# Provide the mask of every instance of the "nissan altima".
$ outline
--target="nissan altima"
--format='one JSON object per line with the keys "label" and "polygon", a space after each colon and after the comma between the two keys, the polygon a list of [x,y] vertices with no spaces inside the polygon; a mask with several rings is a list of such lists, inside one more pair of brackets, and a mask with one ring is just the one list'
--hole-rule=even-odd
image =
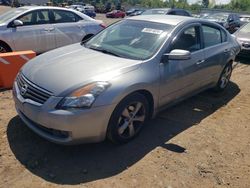
{"label": "nissan altima", "polygon": [[189,17],[158,15],[146,15],[125,19],[108,27],[84,43],[67,46],[43,54],[29,61],[20,71],[14,84],[13,91],[16,109],[19,115],[28,127],[41,136],[53,142],[61,144],[71,144],[102,141],[107,138],[116,143],[126,143],[139,134],[147,120],[153,117],[163,108],[197,93],[209,88],[213,88],[218,91],[224,90],[228,86],[232,70],[232,64],[235,57],[240,51],[240,44],[222,26],[208,21]]}
{"label": "nissan altima", "polygon": [[105,27],[101,21],[97,21],[89,17],[84,14],[74,10],[64,8],[43,6],[28,6],[26,7],[21,7],[16,9],[12,9],[4,14],[0,15],[0,53],[15,51],[26,50],[32,50],[38,53],[42,53],[59,47],[75,43],[80,42],[89,38],[100,31]]}

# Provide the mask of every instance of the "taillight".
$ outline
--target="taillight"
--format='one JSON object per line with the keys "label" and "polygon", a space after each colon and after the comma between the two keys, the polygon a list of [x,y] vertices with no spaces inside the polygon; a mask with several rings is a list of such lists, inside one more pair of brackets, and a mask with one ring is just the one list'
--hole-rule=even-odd
{"label": "taillight", "polygon": [[106,27],[103,23],[99,25],[103,28],[107,28]]}

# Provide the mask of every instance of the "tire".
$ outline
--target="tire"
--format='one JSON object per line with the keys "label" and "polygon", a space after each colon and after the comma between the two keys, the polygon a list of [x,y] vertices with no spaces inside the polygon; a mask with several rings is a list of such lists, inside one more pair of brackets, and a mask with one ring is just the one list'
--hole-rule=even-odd
{"label": "tire", "polygon": [[0,53],[2,53],[11,52],[11,51],[10,47],[6,45],[6,44],[1,42],[0,45]]}
{"label": "tire", "polygon": [[230,63],[226,65],[222,72],[215,88],[214,87],[215,91],[220,92],[224,91],[225,89],[228,85],[229,84],[232,72],[232,64]]}
{"label": "tire", "polygon": [[138,93],[134,93],[134,94],[129,95],[122,100],[117,106],[111,116],[108,127],[107,132],[107,138],[113,142],[113,143],[120,144],[126,143],[138,135],[149,116],[149,105],[147,99],[142,95]]}

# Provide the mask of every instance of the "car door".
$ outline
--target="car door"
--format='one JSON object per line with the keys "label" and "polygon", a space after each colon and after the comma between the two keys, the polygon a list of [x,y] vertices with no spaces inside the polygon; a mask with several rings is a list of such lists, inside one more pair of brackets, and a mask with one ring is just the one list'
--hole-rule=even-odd
{"label": "car door", "polygon": [[23,25],[13,28],[11,33],[13,42],[16,50],[32,50],[38,53],[41,53],[55,48],[55,38],[53,25],[50,24],[50,20],[49,11],[47,10],[33,10],[23,15],[18,17],[17,20],[23,21]]}
{"label": "car door", "polygon": [[55,29],[55,33],[56,47],[59,47],[79,42],[81,42],[81,41],[85,35],[84,29],[83,29],[85,25],[84,24],[83,18],[82,18],[73,12],[71,11],[54,9],[53,12],[54,21],[53,22],[53,26]]}
{"label": "car door", "polygon": [[170,53],[171,50],[178,49],[186,50],[191,52],[191,58],[186,60],[168,60],[167,62],[161,63],[160,74],[161,78],[160,95],[160,99],[159,101],[160,105],[163,105],[188,94],[195,90],[199,89],[200,85],[199,83],[202,76],[200,72],[200,68],[199,64],[204,61],[204,52],[201,45],[201,32],[199,23],[183,28],[182,31],[173,39],[172,43],[166,53]]}
{"label": "car door", "polygon": [[220,28],[213,25],[203,24],[202,27],[202,32],[204,44],[205,61],[199,65],[202,69],[202,74],[204,75],[202,81],[201,85],[207,85],[217,81],[220,74],[222,70],[223,65],[227,62],[230,56],[230,45],[227,41],[227,36],[225,32],[221,29]]}

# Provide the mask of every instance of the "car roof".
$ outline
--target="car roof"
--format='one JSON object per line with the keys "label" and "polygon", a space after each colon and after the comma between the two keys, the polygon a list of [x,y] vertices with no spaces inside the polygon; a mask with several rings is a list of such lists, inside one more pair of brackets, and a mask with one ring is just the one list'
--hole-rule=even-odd
{"label": "car roof", "polygon": [[182,22],[185,21],[190,20],[197,20],[195,21],[199,20],[196,18],[184,16],[170,15],[139,15],[141,16],[137,16],[128,18],[126,19],[133,20],[148,21],[160,23],[172,25],[177,25]]}
{"label": "car roof", "polygon": [[153,8],[151,9],[147,9],[150,10],[169,10],[171,8]]}
{"label": "car roof", "polygon": [[52,9],[67,10],[71,10],[66,8],[61,7],[49,6],[24,6],[19,8],[23,8],[29,10],[44,9]]}
{"label": "car roof", "polygon": [[93,21],[95,19],[93,19],[86,15],[78,11],[71,9],[61,7],[49,6],[25,6],[21,7],[18,8],[22,9],[25,9],[26,11],[27,12],[31,10],[47,9],[53,9],[60,10],[64,10],[73,12],[79,16],[87,20]]}

